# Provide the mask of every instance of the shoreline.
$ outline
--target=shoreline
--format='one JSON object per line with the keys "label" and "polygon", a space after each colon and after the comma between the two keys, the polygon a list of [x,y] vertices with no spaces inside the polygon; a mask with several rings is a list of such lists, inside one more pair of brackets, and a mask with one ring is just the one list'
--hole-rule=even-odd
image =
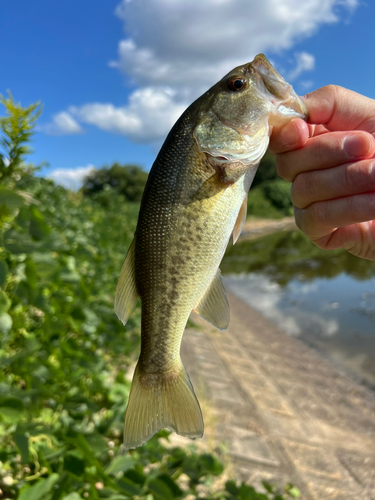
{"label": "shoreline", "polygon": [[291,217],[284,217],[280,219],[270,219],[254,217],[249,217],[245,222],[240,236],[239,241],[243,240],[247,240],[254,239],[270,234],[281,231],[289,231],[293,230],[298,229],[296,225],[294,217],[290,216]]}
{"label": "shoreline", "polygon": [[[375,393],[375,378],[369,373],[357,366],[351,366],[342,356],[334,350],[314,339],[306,337],[298,339],[307,346],[319,354],[322,358],[326,360],[356,383]],[[286,217],[282,219],[267,219],[254,217],[246,220],[243,230],[238,242],[257,239],[281,231],[292,231],[298,229],[296,225],[293,217]],[[244,300],[232,290],[231,293],[235,295],[239,300]],[[248,307],[252,307],[251,303],[247,303]],[[290,334],[284,330],[285,334]]]}
{"label": "shoreline", "polygon": [[259,312],[229,293],[231,320],[228,330],[219,331],[195,314],[191,317],[198,328],[186,330],[182,345],[182,358],[199,398],[209,401],[216,423],[214,431],[216,442],[225,442],[232,466],[238,478],[260,487],[263,479],[281,487],[290,481],[300,489],[304,500],[373,498],[375,486],[375,394],[353,381],[300,340],[289,336]]}

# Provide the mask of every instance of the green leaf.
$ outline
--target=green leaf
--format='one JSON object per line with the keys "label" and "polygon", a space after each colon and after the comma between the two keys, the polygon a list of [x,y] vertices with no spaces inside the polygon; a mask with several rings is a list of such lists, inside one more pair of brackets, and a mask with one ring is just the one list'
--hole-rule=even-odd
{"label": "green leaf", "polygon": [[124,472],[133,467],[134,465],[134,460],[129,456],[117,456],[108,466],[105,470],[106,473],[115,475],[120,472]]}
{"label": "green leaf", "polygon": [[19,233],[11,228],[10,230],[5,233],[4,238],[4,244],[7,249],[12,253],[17,255],[24,253],[29,253],[37,251],[41,246],[40,242],[32,241],[29,235],[25,235],[24,233]]}
{"label": "green leaf", "polygon": [[75,450],[70,452],[65,455],[64,460],[64,470],[73,474],[79,476],[83,474],[85,470],[85,462],[80,451]]}
{"label": "green leaf", "polygon": [[[125,476],[132,481],[138,484],[142,485],[144,484],[146,480],[146,476],[141,472],[135,468],[127,471],[126,472]],[[137,467],[138,469],[140,468],[138,467]]]}
{"label": "green leaf", "polygon": [[92,452],[96,455],[100,455],[104,453],[107,453],[108,449],[108,445],[107,442],[101,434],[97,433],[93,433],[86,436],[86,439],[90,447]]}
{"label": "green leaf", "polygon": [[82,500],[82,498],[78,493],[74,492],[69,494],[68,495],[63,497],[62,500]]}
{"label": "green leaf", "polygon": [[229,480],[225,483],[225,487],[228,492],[232,495],[235,496],[237,495],[239,490],[234,480]]}
{"label": "green leaf", "polygon": [[23,403],[20,399],[10,396],[0,396],[0,416],[4,422],[9,423],[15,423],[21,420],[24,416],[24,407]]}
{"label": "green leaf", "polygon": [[23,401],[17,397],[5,395],[0,395],[0,407],[7,407],[16,409],[22,411],[24,407]]}
{"label": "green leaf", "polygon": [[161,474],[163,475],[158,476],[158,479],[164,482],[169,488],[172,492],[174,496],[174,497],[178,497],[182,495],[184,493],[183,492],[179,487],[171,478],[171,477],[166,474]]}
{"label": "green leaf", "polygon": [[253,487],[244,483],[243,482],[240,486],[237,498],[239,499],[237,500],[268,500],[269,496],[261,494],[256,492]]}
{"label": "green leaf", "polygon": [[7,275],[8,271],[8,267],[5,261],[4,260],[0,260],[0,286],[3,286],[6,280]]}
{"label": "green leaf", "polygon": [[200,458],[200,461],[205,471],[210,473],[214,475],[219,475],[223,472],[224,468],[221,462],[214,456],[210,454],[202,454]]}
{"label": "green leaf", "polygon": [[289,483],[285,486],[285,490],[287,494],[293,498],[300,498],[301,492],[297,487],[290,483]]}
{"label": "green leaf", "polygon": [[34,485],[30,487],[28,485],[22,488],[19,495],[18,500],[43,500],[46,494],[50,492],[55,484],[59,480],[59,475],[55,473],[46,479],[41,479]]}
{"label": "green leaf", "polygon": [[11,305],[11,302],[6,293],[0,290],[0,315],[7,312],[9,309]]}
{"label": "green leaf", "polygon": [[25,264],[25,273],[28,285],[32,288],[37,288],[38,282],[38,277],[37,270],[36,266],[34,262],[30,260],[27,260]]}
{"label": "green leaf", "polygon": [[21,208],[24,204],[24,198],[12,190],[9,190],[2,187],[0,187],[0,205],[5,205],[10,211],[14,211],[19,208]]}
{"label": "green leaf", "polygon": [[4,313],[0,315],[0,332],[4,333],[4,334],[8,333],[11,328],[12,328],[13,322],[12,318],[9,314],[5,313]]}
{"label": "green leaf", "polygon": [[28,438],[25,434],[23,430],[20,426],[17,426],[16,430],[13,434],[13,439],[17,446],[20,452],[21,456],[21,460],[22,464],[27,464],[29,460],[29,455]]}
{"label": "green leaf", "polygon": [[32,206],[31,210],[31,217],[29,231],[30,235],[36,240],[41,240],[45,236],[49,234],[51,230],[46,223],[43,214],[39,210]]}
{"label": "green leaf", "polygon": [[164,500],[173,500],[174,496],[171,490],[164,481],[157,479],[153,479],[148,483],[148,487],[150,491],[154,494],[157,499]]}
{"label": "green leaf", "polygon": [[122,491],[126,493],[128,495],[132,497],[139,494],[141,490],[141,487],[129,479],[125,477],[118,480],[117,483],[121,490]]}
{"label": "green leaf", "polygon": [[40,280],[40,278],[46,279],[51,277],[56,271],[59,267],[59,262],[51,254],[45,253],[40,253],[34,252],[32,255],[32,260],[35,266],[36,271]]}

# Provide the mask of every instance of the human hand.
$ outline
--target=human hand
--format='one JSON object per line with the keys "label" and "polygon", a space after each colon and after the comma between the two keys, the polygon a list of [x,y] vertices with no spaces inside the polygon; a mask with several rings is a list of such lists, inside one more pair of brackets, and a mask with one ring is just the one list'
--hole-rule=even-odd
{"label": "human hand", "polygon": [[309,111],[309,123],[296,119],[277,129],[273,130],[270,143],[270,150],[276,154],[277,173],[292,184],[291,196],[294,207],[296,225],[319,247],[325,249],[344,248],[354,255],[370,260],[375,260],[375,101],[343,88],[330,85],[307,95],[304,101]]}

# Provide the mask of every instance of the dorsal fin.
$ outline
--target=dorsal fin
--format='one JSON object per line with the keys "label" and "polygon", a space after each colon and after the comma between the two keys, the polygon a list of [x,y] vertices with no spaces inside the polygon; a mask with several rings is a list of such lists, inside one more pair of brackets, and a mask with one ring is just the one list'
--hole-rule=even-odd
{"label": "dorsal fin", "polygon": [[247,212],[247,202],[248,196],[246,195],[242,204],[239,211],[233,230],[233,244],[235,244],[239,237],[241,233],[244,224],[246,220]]}
{"label": "dorsal fin", "polygon": [[129,248],[124,262],[121,271],[116,290],[115,302],[114,306],[116,314],[121,321],[125,325],[139,298],[139,296],[135,281],[135,240],[134,238]]}
{"label": "dorsal fin", "polygon": [[229,306],[225,289],[222,283],[220,270],[218,270],[210,285],[198,304],[194,309],[200,316],[209,322],[214,326],[221,330],[225,330],[228,326],[229,322]]}

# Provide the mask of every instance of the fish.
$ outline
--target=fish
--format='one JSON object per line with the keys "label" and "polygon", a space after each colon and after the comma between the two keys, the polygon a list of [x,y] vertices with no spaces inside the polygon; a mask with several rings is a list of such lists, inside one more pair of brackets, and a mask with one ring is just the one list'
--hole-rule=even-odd
{"label": "fish", "polygon": [[200,406],[189,377],[180,359],[180,347],[186,323],[193,310],[220,330],[225,330],[229,323],[229,307],[219,267],[231,235],[235,244],[246,218],[248,192],[260,161],[267,149],[272,128],[296,117],[307,119],[307,110],[303,102],[262,53],[249,63],[236,67],[190,105],[177,121],[166,138],[150,171],[141,202],[136,231],[122,267],[116,290],[115,311],[119,319],[125,325],[138,300],[141,299],[141,352],[135,369],[125,416],[123,449],[128,450],[141,446],[163,427],[193,439],[203,437],[204,425]]}

